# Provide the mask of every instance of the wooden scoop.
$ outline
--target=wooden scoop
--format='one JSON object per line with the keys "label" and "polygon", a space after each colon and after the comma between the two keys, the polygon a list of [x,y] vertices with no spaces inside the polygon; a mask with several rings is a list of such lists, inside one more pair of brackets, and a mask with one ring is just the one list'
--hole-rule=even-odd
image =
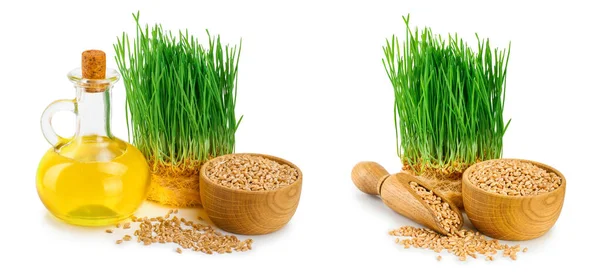
{"label": "wooden scoop", "polygon": [[441,234],[447,235],[448,233],[436,219],[434,212],[428,204],[410,187],[409,182],[415,182],[420,185],[431,191],[450,205],[450,208],[458,214],[460,221],[459,230],[463,223],[463,219],[461,211],[451,202],[445,198],[427,184],[416,177],[406,173],[401,172],[396,174],[390,175],[382,166],[375,162],[360,162],[352,169],[352,179],[357,188],[368,194],[375,195],[379,195],[385,204],[393,210],[402,215],[437,232]]}

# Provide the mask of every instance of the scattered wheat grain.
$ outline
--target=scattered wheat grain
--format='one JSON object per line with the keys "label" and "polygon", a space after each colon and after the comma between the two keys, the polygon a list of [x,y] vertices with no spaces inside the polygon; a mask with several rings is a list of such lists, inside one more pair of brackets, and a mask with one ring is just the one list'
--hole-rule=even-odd
{"label": "scattered wheat grain", "polygon": [[396,242],[402,245],[406,248],[411,248],[409,247],[428,249],[438,252],[445,250],[450,253],[456,255],[461,261],[465,261],[467,256],[476,258],[478,253],[485,256],[487,260],[492,260],[498,251],[503,251],[503,255],[515,260],[520,249],[520,245],[510,246],[506,244],[501,244],[497,239],[488,239],[478,232],[463,229],[452,233],[449,235],[442,235],[429,229],[405,226],[395,230],[390,231],[390,235],[401,237],[409,237],[404,239],[396,238]]}
{"label": "scattered wheat grain", "polygon": [[[236,236],[230,235],[225,235],[215,230],[211,226],[191,221],[168,214],[168,217],[158,217],[146,218],[132,217],[131,219],[139,223],[139,227],[134,231],[133,235],[137,238],[137,242],[145,245],[149,245],[157,243],[163,244],[168,243],[175,243],[179,245],[178,250],[187,249],[208,254],[218,253],[220,254],[236,252],[244,252],[252,249],[253,239],[239,240]],[[131,240],[133,236],[125,235],[122,239],[117,240],[117,244]],[[126,229],[130,228],[130,223],[125,223],[121,229]],[[176,209],[173,214],[178,212]]]}

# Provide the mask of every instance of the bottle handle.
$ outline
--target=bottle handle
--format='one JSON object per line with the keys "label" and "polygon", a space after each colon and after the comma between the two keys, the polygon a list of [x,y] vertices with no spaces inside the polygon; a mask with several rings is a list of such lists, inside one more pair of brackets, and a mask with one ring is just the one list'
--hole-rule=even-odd
{"label": "bottle handle", "polygon": [[68,100],[64,99],[55,101],[48,105],[44,111],[41,117],[41,126],[42,132],[45,138],[52,146],[56,146],[60,142],[66,141],[66,139],[57,134],[52,126],[52,123],[51,123],[53,115],[58,112],[65,111],[71,112],[77,115],[77,106],[75,100]]}

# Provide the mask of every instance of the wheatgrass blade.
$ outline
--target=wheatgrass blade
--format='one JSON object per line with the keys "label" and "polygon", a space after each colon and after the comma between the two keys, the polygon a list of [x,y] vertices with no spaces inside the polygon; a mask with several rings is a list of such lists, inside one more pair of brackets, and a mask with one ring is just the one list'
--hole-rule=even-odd
{"label": "wheatgrass blade", "polygon": [[220,36],[214,37],[207,32],[209,39],[207,48],[203,47],[194,36],[189,34],[188,30],[180,31],[175,35],[165,30],[158,24],[152,27],[140,25],[139,13],[133,15],[136,25],[136,33],[132,45],[127,34],[123,33],[114,46],[116,53],[116,61],[123,78],[127,95],[126,106],[128,133],[130,139],[154,166],[170,166],[181,169],[196,167],[201,163],[212,157],[234,152],[235,134],[241,120],[235,117],[238,66],[241,46],[222,45]]}
{"label": "wheatgrass blade", "polygon": [[387,40],[383,48],[384,53],[383,64],[394,91],[394,123],[396,130],[397,152],[404,165],[409,167],[418,174],[430,170],[442,173],[462,172],[468,166],[478,161],[499,158],[502,154],[502,138],[510,122],[504,123],[503,114],[505,98],[507,65],[510,54],[510,43],[507,50],[491,48],[489,39],[481,40],[478,35],[478,49],[474,50],[456,35],[448,35],[447,39],[433,33],[430,28],[410,30],[409,17],[403,17],[406,28],[406,39],[401,45],[396,35]]}

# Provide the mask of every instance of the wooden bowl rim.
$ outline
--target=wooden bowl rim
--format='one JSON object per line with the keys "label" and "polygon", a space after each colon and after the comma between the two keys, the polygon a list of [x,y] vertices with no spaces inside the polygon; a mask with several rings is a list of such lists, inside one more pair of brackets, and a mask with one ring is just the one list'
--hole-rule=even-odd
{"label": "wooden bowl rim", "polygon": [[[474,164],[469,167],[463,174],[462,181],[463,185],[467,186],[471,189],[476,190],[483,193],[487,195],[501,198],[518,199],[532,199],[542,197],[548,194],[557,194],[561,190],[565,190],[566,184],[566,180],[564,176],[561,172],[554,168],[550,166],[540,162],[525,159],[511,158],[502,158],[498,159],[494,159],[482,161]],[[561,182],[560,186],[556,189],[550,192],[545,192],[541,194],[535,195],[519,196],[503,195],[487,191],[474,185],[468,178],[471,173],[475,168],[476,165],[489,163],[498,160],[513,160],[531,163],[548,171],[553,172],[561,178]]]}
{"label": "wooden bowl rim", "polygon": [[[238,193],[256,195],[268,194],[274,192],[290,187],[296,187],[302,182],[303,176],[302,172],[298,166],[289,161],[282,158],[270,155],[265,154],[253,153],[234,153],[220,156],[213,158],[205,162],[201,168],[200,173],[200,178],[212,186],[217,187],[221,190],[229,191],[234,193]],[[272,190],[255,191],[251,191],[240,189],[231,188],[220,185],[214,182],[206,176],[206,169],[213,160],[222,159],[226,157],[233,156],[237,155],[242,155],[259,156],[273,160],[282,163],[286,164],[291,167],[292,167],[298,171],[298,178],[294,183]]]}

